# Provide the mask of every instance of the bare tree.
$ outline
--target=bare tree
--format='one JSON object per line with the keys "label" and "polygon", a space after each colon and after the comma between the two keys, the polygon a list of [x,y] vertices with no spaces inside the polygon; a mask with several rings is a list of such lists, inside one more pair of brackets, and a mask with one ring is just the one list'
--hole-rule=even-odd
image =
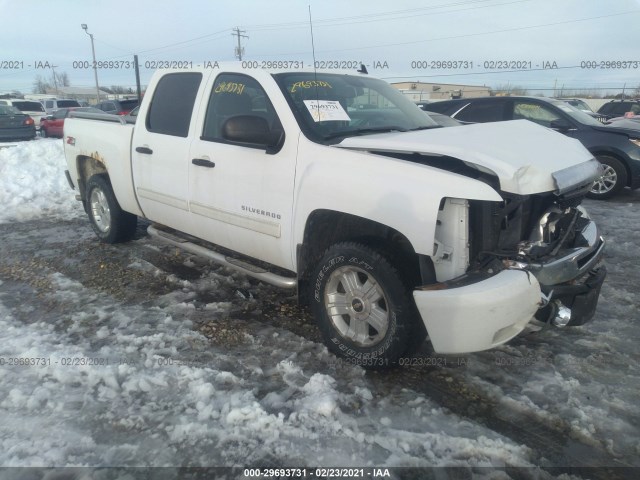
{"label": "bare tree", "polygon": [[123,94],[128,93],[127,89],[124,87],[116,85],[112,85],[110,89],[111,90],[113,94]]}
{"label": "bare tree", "polygon": [[[56,73],[58,72],[53,72],[50,83],[56,84],[56,82],[59,87],[66,87],[70,86],[70,81],[67,73],[66,72]],[[55,76],[55,80],[54,82],[54,78]]]}
{"label": "bare tree", "polygon": [[520,86],[516,85],[507,84],[505,85],[499,85],[495,87],[497,88],[492,89],[492,95],[500,96],[519,95],[527,95],[529,94],[528,90]]}
{"label": "bare tree", "polygon": [[32,92],[38,94],[45,94],[47,93],[47,89],[51,89],[51,84],[41,76],[39,75],[38,75],[35,80],[33,85]]}

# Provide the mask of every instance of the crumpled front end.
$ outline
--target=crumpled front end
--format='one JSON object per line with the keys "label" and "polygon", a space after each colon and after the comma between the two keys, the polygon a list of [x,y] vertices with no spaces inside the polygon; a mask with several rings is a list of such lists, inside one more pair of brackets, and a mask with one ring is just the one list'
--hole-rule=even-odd
{"label": "crumpled front end", "polygon": [[427,329],[430,340],[436,353],[465,353],[489,349],[506,342],[522,332],[540,307],[540,287],[535,277],[527,272],[523,271],[505,269],[495,274],[489,272],[466,275],[453,281],[426,286],[413,292],[414,299]]}
{"label": "crumpled front end", "polygon": [[[521,332],[535,317],[535,322],[561,327],[585,324],[593,318],[602,284],[606,276],[606,269],[602,263],[605,243],[599,233],[596,225],[579,205],[587,189],[583,187],[572,191],[520,196],[501,192],[504,202],[445,200],[442,205],[433,256],[435,274],[439,282],[416,289],[413,295],[435,351],[439,353],[463,353],[489,349],[506,342]],[[465,269],[458,263],[461,256],[469,259]],[[464,244],[466,252],[461,251]]]}

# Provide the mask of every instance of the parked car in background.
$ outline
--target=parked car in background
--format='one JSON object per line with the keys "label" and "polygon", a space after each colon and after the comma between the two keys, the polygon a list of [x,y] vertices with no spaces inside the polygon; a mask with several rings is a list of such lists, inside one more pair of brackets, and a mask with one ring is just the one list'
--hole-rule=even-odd
{"label": "parked car in background", "polygon": [[448,116],[443,114],[425,110],[426,114],[439,125],[443,127],[459,126],[464,124]]}
{"label": "parked car in background", "polygon": [[598,113],[609,119],[617,117],[624,117],[629,111],[634,115],[640,114],[640,100],[635,99],[633,100],[613,100],[603,105],[598,109]]}
{"label": "parked car in background", "polygon": [[588,112],[594,113],[592,109],[589,106],[584,100],[576,98],[557,98],[557,100],[561,100],[578,109],[586,113],[590,113]]}
{"label": "parked car in background", "polygon": [[44,107],[47,114],[52,114],[60,108],[64,108],[81,107],[81,104],[77,100],[71,99],[49,99],[41,101],[41,102]]}
{"label": "parked car in background", "polygon": [[141,107],[137,106],[136,107],[129,112],[129,113],[124,116],[125,121],[128,123],[135,123],[136,120],[138,115],[139,109]]}
{"label": "parked car in background", "polygon": [[449,115],[459,121],[480,123],[522,119],[529,120],[579,140],[603,165],[603,174],[594,184],[589,194],[590,198],[603,199],[610,198],[626,186],[633,188],[640,188],[640,132],[634,129],[617,127],[616,125],[604,125],[588,115],[560,100],[540,97],[519,97],[485,97],[437,102],[430,105],[431,110]]}
{"label": "parked car in background", "polygon": [[617,117],[610,119],[606,121],[606,125],[614,126],[615,127],[635,129],[640,129],[640,115],[634,115],[626,117]]}
{"label": "parked car in background", "polygon": [[29,115],[33,119],[36,130],[39,130],[40,119],[46,115],[44,108],[40,102],[31,100],[17,99],[0,99],[0,105],[7,105],[15,107],[23,113]]}
{"label": "parked car in background", "polygon": [[584,100],[576,98],[557,98],[557,100],[561,100],[581,111],[596,119],[601,123],[605,123],[606,117],[598,113],[594,112],[588,104]]}
{"label": "parked car in background", "polygon": [[92,107],[73,107],[69,108],[61,108],[52,114],[41,119],[40,129],[42,137],[63,137],[63,128],[65,119],[69,116],[70,112],[75,111],[79,111],[91,113],[105,113],[102,111]]}
{"label": "parked car in background", "polygon": [[29,140],[35,138],[36,133],[34,120],[28,115],[22,112],[15,107],[8,105],[0,105],[0,140]]}
{"label": "parked car in background", "polygon": [[130,100],[112,100],[101,102],[94,106],[106,113],[114,114],[119,115],[126,115],[133,109],[139,105],[138,99],[134,99]]}

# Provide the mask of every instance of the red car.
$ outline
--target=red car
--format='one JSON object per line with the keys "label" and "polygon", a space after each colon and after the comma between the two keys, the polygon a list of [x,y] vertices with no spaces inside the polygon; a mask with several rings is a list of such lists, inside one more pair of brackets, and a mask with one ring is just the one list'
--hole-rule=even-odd
{"label": "red car", "polygon": [[57,137],[61,138],[63,135],[64,120],[69,116],[69,111],[78,111],[104,114],[104,111],[91,107],[70,107],[68,108],[61,108],[57,110],[52,114],[40,119],[40,131],[42,137]]}

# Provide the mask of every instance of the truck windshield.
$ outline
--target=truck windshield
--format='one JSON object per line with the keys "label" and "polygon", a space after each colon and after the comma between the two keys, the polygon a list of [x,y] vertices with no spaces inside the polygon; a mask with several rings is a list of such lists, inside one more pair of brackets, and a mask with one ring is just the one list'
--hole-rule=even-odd
{"label": "truck windshield", "polygon": [[440,127],[427,114],[384,81],[362,76],[305,72],[274,74],[275,79],[288,101],[304,134],[313,141],[324,143],[334,143],[346,137],[393,131],[406,131]]}

